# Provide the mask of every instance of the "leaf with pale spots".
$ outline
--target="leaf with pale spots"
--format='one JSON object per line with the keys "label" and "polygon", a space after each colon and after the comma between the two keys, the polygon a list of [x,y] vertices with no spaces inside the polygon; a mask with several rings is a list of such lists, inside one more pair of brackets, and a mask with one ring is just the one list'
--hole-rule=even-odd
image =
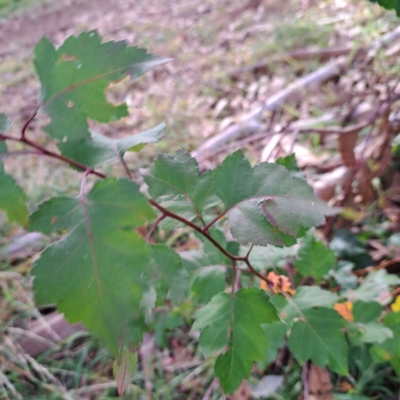
{"label": "leaf with pale spots", "polygon": [[76,37],[70,36],[58,49],[45,37],[36,45],[34,62],[41,84],[39,110],[43,111],[50,117],[51,121],[44,129],[50,136],[61,141],[66,138],[75,140],[82,139],[90,140],[90,135],[88,127],[88,119],[103,123],[117,120],[128,115],[127,104],[114,105],[107,101],[105,92],[110,83],[119,81],[128,75],[135,79],[154,67],[164,63],[169,60],[150,54],[144,49],[136,47],[130,47],[123,41],[101,43],[101,39],[95,31],[83,33]]}

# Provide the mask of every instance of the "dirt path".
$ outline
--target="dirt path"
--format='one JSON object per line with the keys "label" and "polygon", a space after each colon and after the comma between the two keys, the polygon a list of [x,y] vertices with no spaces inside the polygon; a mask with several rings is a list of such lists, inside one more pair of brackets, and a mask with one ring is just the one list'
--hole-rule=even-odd
{"label": "dirt path", "polygon": [[133,1],[127,1],[123,2],[114,0],[74,0],[70,1],[63,1],[56,4],[52,3],[42,7],[35,8],[21,16],[9,18],[0,22],[0,36],[2,39],[0,42],[0,57],[9,56],[19,51],[24,48],[31,49],[40,38],[45,35],[55,40],[61,35],[76,29],[81,24],[90,22],[91,28],[99,22],[99,18],[104,18],[110,11],[114,14],[117,13],[123,16],[124,8],[129,7]]}
{"label": "dirt path", "polygon": [[[171,4],[162,0],[64,0],[31,10],[23,16],[6,19],[0,23],[0,111],[8,114],[15,122],[17,128],[35,106],[39,86],[31,63],[34,46],[44,34],[58,46],[68,36],[92,29],[97,29],[104,40],[125,40],[129,43],[142,46],[159,55],[174,58],[174,62],[160,68],[143,78],[132,88],[122,94],[118,100],[127,101],[131,108],[132,118],[126,121],[122,129],[133,130],[147,128],[146,124],[153,125],[169,117],[169,128],[172,133],[172,141],[178,137],[189,148],[202,142],[202,137],[207,137],[218,130],[218,118],[227,113],[218,107],[214,112],[219,100],[227,95],[235,97],[235,91],[225,90],[214,83],[222,73],[251,60],[253,42],[257,44],[259,33],[251,30],[252,26],[273,20],[275,0],[248,1],[238,0],[205,0],[201,3],[190,0],[177,0]],[[240,108],[252,106],[250,100],[229,108],[229,112],[241,112]]]}

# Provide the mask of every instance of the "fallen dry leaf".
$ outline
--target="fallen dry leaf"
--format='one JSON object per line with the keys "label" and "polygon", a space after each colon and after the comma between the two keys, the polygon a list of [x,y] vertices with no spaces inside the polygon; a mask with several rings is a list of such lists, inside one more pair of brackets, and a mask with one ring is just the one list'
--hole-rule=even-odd
{"label": "fallen dry leaf", "polygon": [[353,304],[350,302],[345,302],[343,303],[336,303],[334,304],[334,308],[342,317],[348,321],[353,321],[354,318],[352,312]]}
{"label": "fallen dry leaf", "polygon": [[351,132],[349,133],[343,134],[339,136],[338,143],[339,150],[341,154],[344,164],[348,167],[353,167],[356,163],[356,159],[354,151],[355,147],[358,137],[358,132]]}
{"label": "fallen dry leaf", "polygon": [[362,197],[362,201],[365,205],[369,204],[371,200],[373,197],[373,192],[371,182],[371,173],[370,169],[365,161],[361,164],[359,171],[358,178],[358,188],[359,192]]}
{"label": "fallen dry leaf", "polygon": [[249,387],[246,382],[247,381],[243,381],[239,388],[237,390],[233,395],[229,397],[229,400],[249,400],[251,395],[251,391]]}
{"label": "fallen dry leaf", "polygon": [[321,368],[313,364],[312,364],[310,368],[308,379],[309,391],[310,393],[309,400],[333,400],[333,393],[331,392],[333,388],[329,372],[326,368]]}

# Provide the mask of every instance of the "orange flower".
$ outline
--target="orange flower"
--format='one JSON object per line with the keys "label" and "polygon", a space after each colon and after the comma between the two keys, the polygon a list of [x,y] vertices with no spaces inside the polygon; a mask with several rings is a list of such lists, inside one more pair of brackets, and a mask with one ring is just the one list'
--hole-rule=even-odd
{"label": "orange flower", "polygon": [[346,302],[342,303],[336,303],[334,304],[334,308],[342,317],[348,321],[353,321],[354,317],[352,311],[353,307],[353,303],[349,302]]}
{"label": "orange flower", "polygon": [[260,288],[264,290],[269,291],[269,289],[266,281],[265,280],[261,280],[260,283]]}
{"label": "orange flower", "polygon": [[291,295],[292,295],[296,292],[291,288],[291,284],[287,276],[282,275],[278,275],[272,271],[268,273],[267,277],[269,284],[264,280],[261,280],[260,284],[260,288],[265,290],[270,291],[275,294],[281,293],[285,293]]}

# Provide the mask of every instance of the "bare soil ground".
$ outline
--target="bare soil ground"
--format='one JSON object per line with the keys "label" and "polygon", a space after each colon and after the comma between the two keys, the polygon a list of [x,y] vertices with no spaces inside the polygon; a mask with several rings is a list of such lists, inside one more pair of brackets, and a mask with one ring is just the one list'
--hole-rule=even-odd
{"label": "bare soil ground", "polygon": [[[108,127],[96,126],[103,133],[113,135],[131,134],[158,124],[163,120],[167,121],[166,139],[155,146],[147,149],[131,160],[139,166],[148,161],[155,151],[181,149],[192,150],[221,129],[235,121],[237,117],[284,85],[285,80],[278,76],[270,78],[260,76],[261,80],[248,90],[252,78],[247,73],[233,85],[227,72],[258,62],[272,55],[278,48],[273,39],[276,22],[286,20],[290,26],[295,12],[300,19],[307,8],[307,1],[299,6],[297,2],[287,1],[282,5],[274,0],[252,1],[218,1],[206,0],[200,4],[195,1],[177,1],[170,3],[158,0],[139,1],[103,0],[73,1],[49,2],[44,6],[30,9],[22,15],[0,21],[0,111],[7,114],[13,121],[15,131],[19,130],[34,108],[40,87],[32,65],[34,44],[44,35],[48,36],[56,45],[60,45],[67,36],[96,28],[105,40],[126,40],[129,44],[145,47],[157,54],[174,59],[171,63],[158,68],[134,83],[123,82],[109,89],[110,98],[117,102],[126,101],[130,108],[131,116]],[[66,171],[61,173],[42,165],[41,160],[27,156],[24,163],[8,160],[6,166],[18,179],[21,184],[36,201],[51,193],[44,188],[51,182],[51,187],[57,186],[58,182],[68,183],[74,172]],[[295,46],[327,44],[330,30],[323,27],[321,36],[308,29],[304,38],[294,40],[281,29],[281,40],[288,49]],[[46,140],[39,129],[46,124],[45,116],[40,116],[31,126],[34,136]],[[312,20],[308,16],[299,28],[304,30],[304,25]],[[40,168],[32,176],[32,166]]]}
{"label": "bare soil ground", "polygon": [[[278,19],[297,11],[301,17],[302,7],[290,1],[284,2],[283,6],[274,0],[254,1],[205,1],[200,3],[193,1],[177,1],[172,4],[158,0],[142,1],[97,0],[52,2],[38,9],[33,9],[22,16],[7,19],[0,24],[0,95],[0,109],[10,115],[18,126],[35,104],[38,88],[31,65],[33,47],[42,35],[46,35],[58,45],[69,35],[97,28],[104,39],[125,40],[132,44],[143,46],[158,54],[174,58],[173,62],[159,69],[136,86],[125,90],[125,98],[132,107],[133,115],[128,125],[133,128],[140,127],[146,119],[154,119],[148,124],[156,124],[156,120],[168,118],[173,135],[185,140],[185,146],[192,147],[217,130],[221,117],[249,108],[253,102],[250,98],[242,104],[240,100],[241,93],[247,90],[243,87],[233,91],[223,83],[227,72],[237,67],[255,62],[272,53],[274,49],[269,40]],[[217,103],[227,95],[233,95],[233,104]],[[277,87],[273,87],[263,92],[271,93]],[[313,44],[319,41],[317,37],[312,37]]]}

